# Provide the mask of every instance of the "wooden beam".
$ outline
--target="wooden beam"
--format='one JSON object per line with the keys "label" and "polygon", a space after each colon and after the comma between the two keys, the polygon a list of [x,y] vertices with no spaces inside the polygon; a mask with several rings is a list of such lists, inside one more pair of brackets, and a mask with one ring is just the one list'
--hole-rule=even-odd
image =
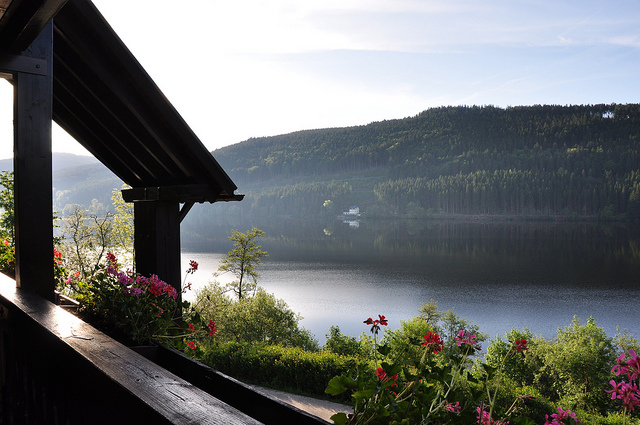
{"label": "wooden beam", "polygon": [[142,275],[147,276],[154,274],[175,288],[180,296],[182,291],[181,283],[180,220],[180,214],[179,203],[174,201],[155,201],[151,202],[134,202],[134,244],[136,272]]}
{"label": "wooden beam", "polygon": [[9,54],[0,54],[0,72],[3,73],[12,74],[17,72],[28,73],[36,75],[46,75],[47,69],[47,62],[41,59]]}
{"label": "wooden beam", "polygon": [[140,187],[122,190],[123,199],[127,202],[150,201],[175,201],[181,203],[195,202],[202,203],[207,202],[211,203],[221,201],[239,201],[243,199],[244,195],[239,195],[233,194],[230,196],[225,193],[221,193],[221,189],[212,185],[204,184],[193,184],[187,185]]}
{"label": "wooden beam", "polygon": [[14,161],[16,274],[17,286],[30,290],[49,300],[54,299],[52,200],[52,155],[51,144],[52,120],[52,24],[50,23],[23,54],[28,57],[43,60],[47,63],[47,75],[37,75],[19,72],[14,75]]}

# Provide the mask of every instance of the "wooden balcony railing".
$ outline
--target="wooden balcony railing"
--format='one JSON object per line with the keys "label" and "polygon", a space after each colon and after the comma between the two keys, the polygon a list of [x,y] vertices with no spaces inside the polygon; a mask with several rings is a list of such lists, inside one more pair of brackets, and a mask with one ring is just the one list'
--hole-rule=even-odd
{"label": "wooden balcony railing", "polygon": [[160,356],[162,362],[179,364],[178,370],[186,371],[184,379],[112,339],[63,309],[32,293],[15,287],[15,281],[0,274],[0,388],[2,424],[137,424],[268,424],[272,423],[321,424],[326,422],[252,390],[245,385],[207,368],[205,373],[195,372],[196,364],[188,364],[188,358],[179,356],[175,362],[169,361],[170,350],[164,350]]}

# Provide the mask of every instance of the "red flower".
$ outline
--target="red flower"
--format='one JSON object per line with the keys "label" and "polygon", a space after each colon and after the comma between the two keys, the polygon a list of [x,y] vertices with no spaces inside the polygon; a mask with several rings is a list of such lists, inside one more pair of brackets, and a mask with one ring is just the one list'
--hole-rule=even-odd
{"label": "red flower", "polygon": [[188,323],[188,327],[189,331],[194,332],[196,331],[194,325],[192,323]]}
{"label": "red flower", "polygon": [[[380,367],[376,369],[376,373],[381,382],[385,382],[389,380],[397,381],[398,374],[397,376],[397,374],[390,376],[386,373],[382,367]],[[395,383],[391,385],[395,385],[397,383],[393,382]]]}
{"label": "red flower", "polygon": [[518,339],[520,340],[511,341],[516,351],[521,352],[528,350],[527,345],[526,347],[527,341],[526,339]]}
{"label": "red flower", "polygon": [[189,268],[187,272],[188,273],[194,273],[198,268],[198,263],[194,260],[190,260],[189,264]]}
{"label": "red flower", "polygon": [[433,349],[433,354],[436,354],[443,350],[443,341],[439,335],[430,331],[428,331],[423,337],[424,341],[421,346],[426,346],[428,350]]}
{"label": "red flower", "polygon": [[117,263],[117,259],[113,253],[109,252],[106,254],[106,258],[109,262],[114,264]]}
{"label": "red flower", "polygon": [[187,344],[190,349],[195,352],[196,348],[196,346],[194,342],[192,341],[188,341]]}
{"label": "red flower", "polygon": [[374,320],[370,317],[362,323],[373,326],[371,328],[371,332],[376,336],[380,328],[380,325],[386,326],[388,325],[388,321],[386,319],[384,315],[378,315],[380,319]]}
{"label": "red flower", "polygon": [[209,335],[213,336],[217,331],[217,327],[216,323],[212,320],[209,320],[208,326],[209,328]]}

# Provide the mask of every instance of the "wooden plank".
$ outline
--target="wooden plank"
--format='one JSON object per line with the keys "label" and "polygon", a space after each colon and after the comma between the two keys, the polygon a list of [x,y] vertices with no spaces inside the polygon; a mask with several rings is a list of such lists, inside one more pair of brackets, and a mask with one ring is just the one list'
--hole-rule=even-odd
{"label": "wooden plank", "polygon": [[53,247],[52,200],[52,158],[51,143],[52,121],[52,31],[53,25],[50,23],[23,55],[44,61],[47,65],[46,75],[36,75],[28,73],[16,73],[14,80],[14,164],[16,273],[17,286],[31,290],[50,300],[54,297],[54,280],[52,264]]}
{"label": "wooden plank", "polygon": [[[0,274],[0,304],[5,308],[1,316],[24,315],[65,346],[72,349],[98,371],[164,417],[170,423],[176,424],[231,425],[249,424],[254,425],[262,423],[245,414],[199,389],[110,338],[66,311],[32,293],[16,288],[13,280]],[[81,376],[76,384],[82,387],[83,381]]]}

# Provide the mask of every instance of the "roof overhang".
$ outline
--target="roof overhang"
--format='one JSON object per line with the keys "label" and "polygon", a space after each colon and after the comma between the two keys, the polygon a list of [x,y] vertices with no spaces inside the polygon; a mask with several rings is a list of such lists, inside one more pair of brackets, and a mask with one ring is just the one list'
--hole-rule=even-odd
{"label": "roof overhang", "polygon": [[[53,17],[53,119],[109,169],[133,189],[127,196],[144,198],[159,187],[158,196],[167,197],[184,202],[209,202],[241,200],[243,196],[235,194],[236,186],[95,7],[89,0],[0,0],[0,76],[9,76],[17,72],[41,72],[44,67],[35,60],[21,56],[20,51],[26,47]],[[191,70],[185,68],[180,76],[188,76]]]}

